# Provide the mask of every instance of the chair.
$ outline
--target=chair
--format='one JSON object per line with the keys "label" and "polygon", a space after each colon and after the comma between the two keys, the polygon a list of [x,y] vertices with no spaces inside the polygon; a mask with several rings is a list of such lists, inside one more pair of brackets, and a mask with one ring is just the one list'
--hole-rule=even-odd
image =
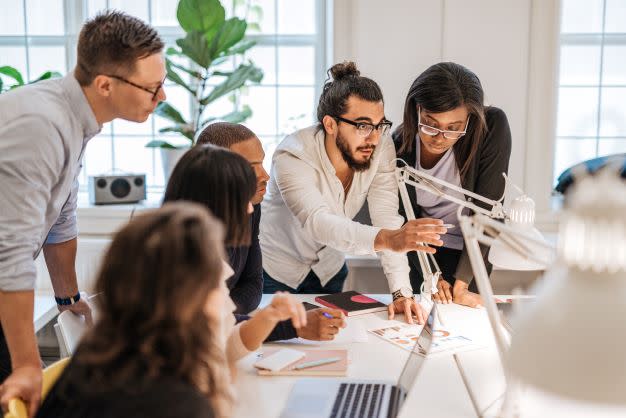
{"label": "chair", "polygon": [[[69,357],[60,360],[54,363],[43,370],[42,393],[42,400],[47,395],[71,359]],[[10,399],[8,406],[8,412],[4,414],[4,418],[28,418],[26,407],[21,399]]]}

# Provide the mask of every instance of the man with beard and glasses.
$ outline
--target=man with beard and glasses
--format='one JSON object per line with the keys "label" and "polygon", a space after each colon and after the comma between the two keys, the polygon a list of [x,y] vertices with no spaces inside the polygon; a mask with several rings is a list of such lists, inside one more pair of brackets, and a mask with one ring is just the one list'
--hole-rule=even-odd
{"label": "man with beard and glasses", "polygon": [[[317,109],[317,125],[300,130],[286,137],[278,146],[273,156],[271,173],[266,196],[262,204],[263,217],[260,228],[260,242],[263,255],[263,293],[282,291],[313,294],[341,292],[348,273],[344,253],[359,255],[381,253],[382,266],[395,299],[388,309],[390,318],[402,311],[407,322],[413,323],[413,314],[421,324],[426,315],[413,298],[409,278],[409,267],[404,253],[411,251],[436,252],[426,244],[442,246],[441,235],[447,232],[440,220],[425,218],[404,223],[398,212],[399,205],[395,171],[395,148],[388,134],[392,123],[385,119],[382,91],[373,80],[361,76],[354,63],[345,62],[329,68],[329,80],[324,86]],[[352,220],[367,199],[373,226],[365,225]]]}

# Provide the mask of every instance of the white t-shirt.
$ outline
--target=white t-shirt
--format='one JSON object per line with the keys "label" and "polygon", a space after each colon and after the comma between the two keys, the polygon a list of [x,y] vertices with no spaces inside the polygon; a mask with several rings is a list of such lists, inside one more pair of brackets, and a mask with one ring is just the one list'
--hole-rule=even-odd
{"label": "white t-shirt", "polygon": [[[421,216],[431,218],[440,219],[445,223],[453,224],[456,227],[450,229],[441,238],[446,248],[461,250],[464,248],[464,241],[457,216],[458,204],[429,192],[418,189],[416,191],[416,202],[421,208]],[[421,167],[420,162],[420,154],[419,137],[417,137],[416,148],[416,169],[420,170],[447,182],[461,187],[460,175],[452,148],[450,148],[432,168],[428,169]],[[445,190],[446,193],[464,200],[463,194],[453,190]]]}

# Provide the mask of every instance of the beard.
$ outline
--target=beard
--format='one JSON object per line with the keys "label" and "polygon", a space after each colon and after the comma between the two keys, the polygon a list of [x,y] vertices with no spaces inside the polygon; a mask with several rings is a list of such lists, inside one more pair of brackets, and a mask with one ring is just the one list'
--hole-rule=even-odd
{"label": "beard", "polygon": [[373,151],[368,158],[364,161],[357,161],[354,157],[350,150],[347,142],[346,142],[339,133],[336,139],[336,144],[341,153],[343,159],[347,164],[351,168],[356,171],[364,171],[370,168],[371,160],[374,153],[376,146],[374,145],[368,145],[357,147],[356,151],[370,149]]}

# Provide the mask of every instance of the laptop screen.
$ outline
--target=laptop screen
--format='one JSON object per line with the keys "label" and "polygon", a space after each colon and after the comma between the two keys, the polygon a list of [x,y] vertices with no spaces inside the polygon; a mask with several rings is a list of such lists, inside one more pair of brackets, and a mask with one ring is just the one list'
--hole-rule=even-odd
{"label": "laptop screen", "polygon": [[398,381],[398,387],[402,388],[407,394],[415,381],[420,369],[430,348],[432,342],[433,328],[436,315],[436,304],[433,304],[427,320],[418,337],[416,337],[416,343],[407,360]]}

